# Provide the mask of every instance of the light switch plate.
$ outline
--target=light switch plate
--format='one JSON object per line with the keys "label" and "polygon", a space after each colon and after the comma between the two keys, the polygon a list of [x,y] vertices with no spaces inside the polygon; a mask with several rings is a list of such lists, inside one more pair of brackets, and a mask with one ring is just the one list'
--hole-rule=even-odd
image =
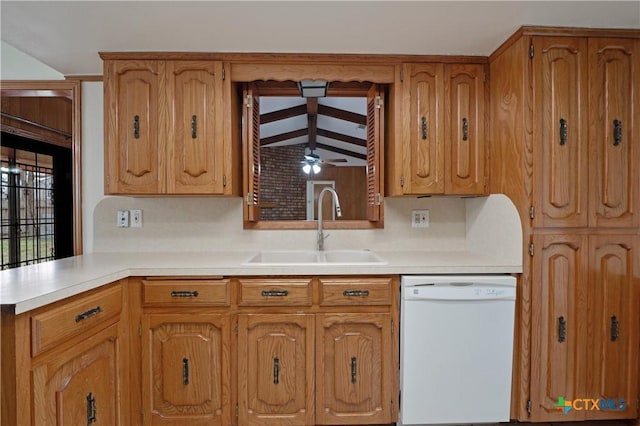
{"label": "light switch plate", "polygon": [[411,223],[413,228],[429,228],[429,210],[413,210],[412,212]]}
{"label": "light switch plate", "polygon": [[127,210],[119,210],[117,213],[117,226],[122,228],[126,228],[129,227],[129,211]]}

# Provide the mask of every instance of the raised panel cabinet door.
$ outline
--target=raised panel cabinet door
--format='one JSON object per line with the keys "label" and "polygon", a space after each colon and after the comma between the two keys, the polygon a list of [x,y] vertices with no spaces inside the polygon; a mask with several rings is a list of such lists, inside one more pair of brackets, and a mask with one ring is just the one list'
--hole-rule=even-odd
{"label": "raised panel cabinet door", "polygon": [[306,314],[241,314],[238,318],[238,376],[239,406],[238,421],[240,425],[254,426],[277,425],[314,425],[315,366],[314,347],[314,316]]}
{"label": "raised panel cabinet door", "polygon": [[222,72],[222,63],[211,61],[168,61],[166,65],[167,79],[167,94],[170,101],[169,126],[170,143],[167,148],[168,152],[168,160],[167,193],[185,193],[222,194],[224,186],[224,150],[222,111],[223,107]]}
{"label": "raised panel cabinet door", "polygon": [[588,92],[587,39],[567,37],[536,37],[533,42],[534,49],[533,68],[534,112],[534,163],[536,212],[534,227],[574,227],[587,225],[588,167]]}
{"label": "raised panel cabinet door", "polygon": [[160,115],[164,110],[160,84],[164,73],[164,61],[105,61],[105,122],[106,178],[105,187],[107,193],[119,194],[158,194],[164,191],[165,121]]}
{"label": "raised panel cabinet door", "polygon": [[[66,426],[70,425],[107,426],[120,425],[119,404],[118,356],[119,341],[114,331],[112,335],[87,349],[83,348],[76,352],[75,348],[33,369],[33,396],[34,426]],[[117,326],[111,326],[111,330],[117,330]]]}
{"label": "raised panel cabinet door", "polygon": [[391,315],[382,313],[374,314],[349,314],[338,313],[317,315],[317,405],[316,424],[366,424],[386,424],[392,422],[391,414],[393,402],[392,389],[393,384]]}
{"label": "raised panel cabinet door", "polygon": [[532,313],[531,398],[531,421],[557,421],[580,420],[584,418],[584,411],[574,410],[565,410],[563,402],[585,397],[586,364],[585,347],[586,332],[587,246],[586,236],[566,234],[535,235],[534,240]]}
{"label": "raised panel cabinet door", "polygon": [[444,86],[444,64],[406,64],[403,68],[404,73],[403,92],[403,139],[404,143],[403,158],[403,174],[401,183],[404,194],[440,194],[445,192],[444,177],[444,118],[443,114]]}
{"label": "raised panel cabinet door", "polygon": [[640,70],[640,41],[632,39],[592,38],[589,43],[590,94],[589,98],[590,114],[590,212],[589,225],[593,227],[637,227],[640,223],[640,216],[637,211],[640,194],[640,184],[638,172],[640,161]]}
{"label": "raised panel cabinet door", "polygon": [[143,425],[228,425],[230,420],[229,385],[229,353],[228,344],[230,337],[229,321],[225,315],[157,315],[143,316],[142,367],[143,399]]}
{"label": "raised panel cabinet door", "polygon": [[589,240],[589,286],[588,301],[589,307],[588,330],[589,336],[587,350],[589,361],[587,378],[589,378],[587,397],[600,400],[600,410],[591,410],[586,413],[588,419],[620,419],[637,417],[637,384],[639,338],[638,321],[639,306],[640,260],[638,237],[630,235],[590,235]]}
{"label": "raised panel cabinet door", "polygon": [[445,93],[445,190],[446,194],[485,194],[485,139],[484,116],[485,105],[484,64],[446,64],[444,77]]}

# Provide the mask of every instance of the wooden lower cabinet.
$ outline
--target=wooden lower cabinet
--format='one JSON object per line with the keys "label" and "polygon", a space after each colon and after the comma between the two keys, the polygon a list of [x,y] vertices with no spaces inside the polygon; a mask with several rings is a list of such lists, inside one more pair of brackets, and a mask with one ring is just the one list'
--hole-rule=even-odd
{"label": "wooden lower cabinet", "polygon": [[315,367],[314,358],[314,316],[309,314],[240,314],[238,320],[238,374],[239,402],[238,425],[303,425],[314,424]]}
{"label": "wooden lower cabinet", "polygon": [[393,373],[391,355],[391,351],[384,349],[392,347],[391,338],[391,315],[382,313],[374,314],[363,313],[359,314],[336,313],[334,314],[319,314],[316,319],[317,391],[316,424],[322,425],[341,424],[383,424],[392,422],[391,414],[394,400],[391,395],[392,385],[389,380]]}
{"label": "wooden lower cabinet", "polygon": [[187,314],[152,314],[143,316],[142,325],[142,381],[143,425],[214,425],[227,426],[230,420],[229,403],[229,352],[228,345],[230,333],[229,319],[227,315]]}
{"label": "wooden lower cabinet", "polygon": [[37,366],[32,369],[33,393],[33,425],[51,426],[84,425],[107,426],[120,425],[120,382],[118,378],[119,339],[118,334],[118,326],[114,325],[95,336]]}
{"label": "wooden lower cabinet", "polygon": [[531,421],[604,420],[637,418],[639,340],[638,307],[640,303],[640,246],[638,236],[600,234],[584,235],[565,233],[535,235],[533,241],[536,248],[533,265],[531,396]]}

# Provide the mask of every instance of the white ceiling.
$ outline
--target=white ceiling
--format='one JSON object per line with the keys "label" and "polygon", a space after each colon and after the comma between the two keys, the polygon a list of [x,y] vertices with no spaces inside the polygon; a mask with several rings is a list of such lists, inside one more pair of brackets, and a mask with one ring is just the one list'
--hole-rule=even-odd
{"label": "white ceiling", "polygon": [[539,25],[619,28],[640,28],[640,1],[492,1],[286,1],[282,2],[260,1],[194,1],[70,1],[1,1],[0,5],[2,40],[66,75],[75,74],[102,74],[102,63],[96,52],[101,51],[181,51],[248,52],[444,54],[465,55],[489,55],[521,25]]}

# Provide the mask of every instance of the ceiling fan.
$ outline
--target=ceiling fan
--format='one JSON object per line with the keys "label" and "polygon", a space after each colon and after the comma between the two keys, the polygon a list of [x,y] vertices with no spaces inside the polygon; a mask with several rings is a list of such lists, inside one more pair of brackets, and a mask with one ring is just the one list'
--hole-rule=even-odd
{"label": "ceiling fan", "polygon": [[344,158],[328,159],[321,159],[314,151],[316,147],[317,119],[317,108],[318,103],[317,98],[307,98],[308,135],[309,139],[308,145],[309,149],[309,153],[306,152],[301,163],[303,164],[302,169],[307,174],[311,173],[316,174],[320,172],[321,170],[320,164],[325,164],[331,166],[335,165],[331,163],[346,162],[348,160]]}

